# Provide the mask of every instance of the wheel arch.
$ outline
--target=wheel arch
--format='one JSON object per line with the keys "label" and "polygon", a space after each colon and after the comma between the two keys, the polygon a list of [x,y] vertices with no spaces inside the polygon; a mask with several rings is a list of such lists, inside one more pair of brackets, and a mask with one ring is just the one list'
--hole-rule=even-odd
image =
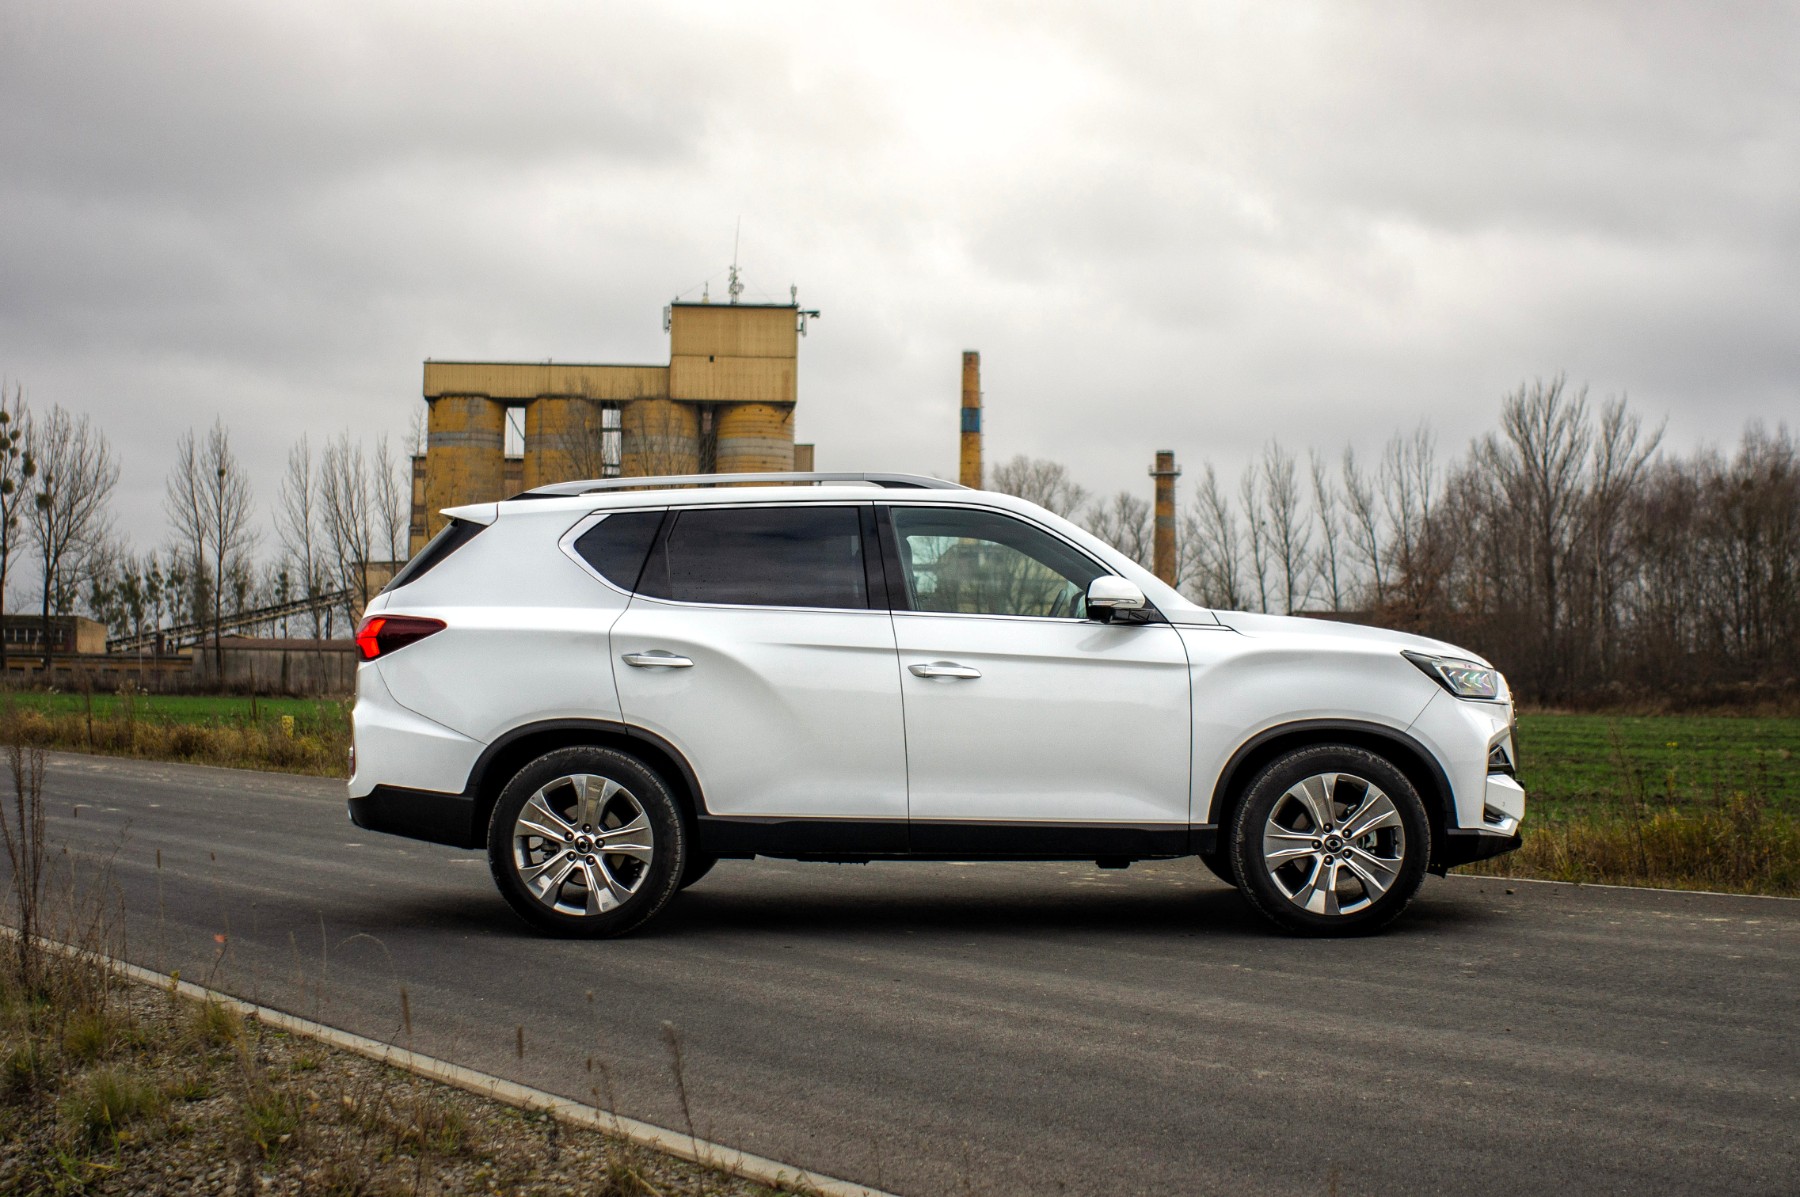
{"label": "wheel arch", "polygon": [[1418,740],[1395,728],[1360,720],[1307,720],[1271,727],[1250,738],[1233,753],[1220,773],[1213,788],[1207,822],[1218,829],[1221,845],[1236,807],[1265,765],[1287,752],[1314,745],[1340,743],[1380,753],[1404,773],[1422,796],[1431,827],[1431,870],[1440,874],[1446,827],[1454,824],[1454,798],[1448,775],[1440,762]]}
{"label": "wheel arch", "polygon": [[507,731],[490,743],[473,766],[466,792],[474,798],[472,835],[476,845],[485,843],[487,824],[501,791],[522,766],[544,754],[568,746],[596,746],[622,751],[640,760],[669,786],[691,827],[705,810],[699,783],[688,760],[668,741],[642,729],[616,721],[570,718],[540,721]]}

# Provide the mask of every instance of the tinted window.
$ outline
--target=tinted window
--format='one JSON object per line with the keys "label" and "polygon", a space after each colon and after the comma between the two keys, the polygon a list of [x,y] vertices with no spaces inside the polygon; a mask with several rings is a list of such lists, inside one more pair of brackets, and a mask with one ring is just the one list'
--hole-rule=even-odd
{"label": "tinted window", "polygon": [[381,593],[388,593],[415,581],[471,540],[488,526],[470,521],[452,519],[383,587]]}
{"label": "tinted window", "polygon": [[685,511],[673,514],[673,524],[652,555],[638,586],[641,593],[685,602],[844,608],[868,607],[859,515],[856,507],[798,506]]}
{"label": "tinted window", "polygon": [[577,553],[605,578],[626,591],[634,590],[664,513],[660,510],[621,512],[607,516],[585,532],[574,542]]}
{"label": "tinted window", "polygon": [[1085,618],[1087,585],[1105,571],[1084,555],[1037,527],[997,513],[965,509],[894,506],[890,511],[911,607],[915,610],[977,614]]}

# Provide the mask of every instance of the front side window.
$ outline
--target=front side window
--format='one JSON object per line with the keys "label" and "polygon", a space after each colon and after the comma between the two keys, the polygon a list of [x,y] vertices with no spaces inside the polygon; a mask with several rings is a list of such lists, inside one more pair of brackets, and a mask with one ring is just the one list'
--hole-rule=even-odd
{"label": "front side window", "polygon": [[1022,521],[993,512],[953,508],[892,506],[891,518],[911,607],[916,611],[1085,619],[1088,583],[1107,571],[1051,534]]}
{"label": "front side window", "polygon": [[672,513],[673,524],[652,553],[637,587],[641,594],[692,603],[866,609],[868,601],[860,518],[856,507],[796,505],[783,507],[687,510]]}

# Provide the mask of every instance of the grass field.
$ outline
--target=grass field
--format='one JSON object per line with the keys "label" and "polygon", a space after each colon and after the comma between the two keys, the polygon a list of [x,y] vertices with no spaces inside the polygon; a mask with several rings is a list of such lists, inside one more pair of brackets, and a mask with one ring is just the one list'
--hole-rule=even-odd
{"label": "grass field", "polygon": [[0,702],[10,702],[20,710],[34,710],[50,719],[62,715],[86,715],[90,701],[95,719],[113,719],[128,710],[141,720],[167,725],[178,723],[240,726],[252,722],[272,722],[289,715],[306,725],[346,721],[350,702],[346,699],[188,695],[156,695],[139,693],[128,697],[98,693],[89,697],[78,693],[17,691],[4,696]]}
{"label": "grass field", "polygon": [[1520,779],[1528,791],[1531,816],[1568,816],[1642,802],[1681,809],[1709,807],[1736,794],[1756,794],[1770,810],[1800,815],[1800,719],[1715,716],[1630,716],[1525,712],[1519,716]]}

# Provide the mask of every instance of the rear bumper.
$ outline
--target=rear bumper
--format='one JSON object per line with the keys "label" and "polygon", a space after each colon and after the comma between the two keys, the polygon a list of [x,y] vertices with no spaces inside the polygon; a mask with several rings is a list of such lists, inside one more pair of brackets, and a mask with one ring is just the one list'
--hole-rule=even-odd
{"label": "rear bumper", "polygon": [[348,799],[349,818],[359,828],[465,849],[482,847],[486,837],[475,826],[475,802],[470,794],[452,794],[376,784],[368,794]]}

